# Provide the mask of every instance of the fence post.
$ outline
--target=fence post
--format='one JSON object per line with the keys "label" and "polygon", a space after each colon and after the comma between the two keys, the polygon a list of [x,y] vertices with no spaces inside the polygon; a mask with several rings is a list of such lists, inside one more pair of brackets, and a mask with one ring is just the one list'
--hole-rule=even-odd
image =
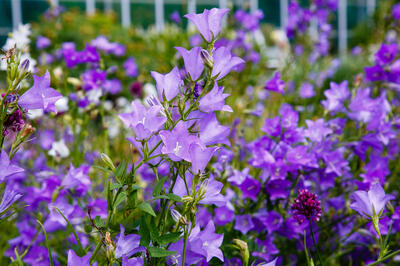
{"label": "fence post", "polygon": [[250,11],[251,13],[255,13],[258,9],[258,0],[250,0]]}
{"label": "fence post", "polygon": [[104,0],[104,11],[107,12],[111,12],[112,10],[112,0]]}
{"label": "fence post", "polygon": [[131,23],[131,17],[130,10],[131,12],[130,5],[130,0],[121,0],[121,14],[122,26],[126,28],[130,27]]}
{"label": "fence post", "polygon": [[376,0],[366,0],[367,2],[367,13],[368,15],[372,15],[375,10],[376,6]]}
{"label": "fence post", "polygon": [[93,15],[95,12],[95,0],[86,0],[86,13],[89,15]]}
{"label": "fence post", "polygon": [[163,0],[155,0],[155,15],[156,29],[159,33],[160,32],[164,29],[164,5]]}
{"label": "fence post", "polygon": [[196,13],[196,0],[188,0],[188,4],[187,9],[188,14],[192,13]]}
{"label": "fence post", "polygon": [[338,27],[339,33],[338,37],[339,45],[338,43],[340,56],[344,56],[346,52],[347,48],[347,36],[348,38],[347,31],[347,0],[339,0],[339,4],[338,15],[339,16],[338,21]]}
{"label": "fence post", "polygon": [[17,29],[20,24],[22,24],[22,15],[21,4],[21,0],[11,0],[12,14],[12,18],[13,28],[14,30]]}
{"label": "fence post", "polygon": [[51,6],[54,7],[58,7],[59,5],[59,1],[57,0],[51,0]]}
{"label": "fence post", "polygon": [[288,0],[280,0],[280,26],[282,30],[285,30],[287,24],[288,16]]}

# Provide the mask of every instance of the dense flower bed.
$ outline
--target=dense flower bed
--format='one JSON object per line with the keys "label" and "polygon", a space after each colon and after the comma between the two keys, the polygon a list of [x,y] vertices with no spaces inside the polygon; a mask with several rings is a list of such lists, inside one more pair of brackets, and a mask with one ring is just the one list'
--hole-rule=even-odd
{"label": "dense flower bed", "polygon": [[0,205],[0,264],[33,265],[321,265],[361,265],[396,264],[400,259],[399,151],[400,31],[400,5],[386,1],[377,11],[373,25],[375,39],[356,47],[344,58],[336,57],[332,45],[332,19],[337,8],[337,0],[319,0],[306,7],[295,1],[290,1],[288,25],[285,32],[260,24],[263,14],[215,8],[181,18],[179,13],[173,12],[172,23],[161,34],[152,29],[123,29],[116,24],[114,17],[100,14],[90,17],[60,8],[50,8],[39,24],[22,25],[10,35],[1,53],[0,154],[0,186],[2,197]]}

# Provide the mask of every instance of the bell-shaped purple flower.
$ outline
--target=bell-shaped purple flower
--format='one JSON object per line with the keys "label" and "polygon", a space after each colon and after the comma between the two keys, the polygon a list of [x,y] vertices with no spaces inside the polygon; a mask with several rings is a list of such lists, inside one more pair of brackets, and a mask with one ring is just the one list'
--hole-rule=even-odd
{"label": "bell-shaped purple flower", "polygon": [[[196,238],[191,243],[194,250],[205,256],[208,263],[212,258],[212,257],[216,257],[222,261],[224,261],[223,252],[219,249],[222,244],[224,236],[223,235],[215,234],[215,228],[214,224],[212,220],[210,220],[204,230],[199,232]],[[199,240],[201,241],[196,241],[196,239]]]}
{"label": "bell-shaped purple flower", "polygon": [[179,88],[183,85],[183,82],[180,75],[179,69],[175,66],[170,73],[165,74],[161,74],[157,72],[153,71],[151,73],[152,76],[155,80],[158,93],[160,99],[163,99],[163,93],[168,101],[169,101],[173,99],[178,93],[179,92]]}
{"label": "bell-shaped purple flower", "polygon": [[15,165],[10,162],[8,154],[5,151],[1,150],[0,151],[0,170],[1,168],[0,175],[0,182],[1,184],[4,180],[6,178],[14,174],[20,173],[24,171],[25,170]]}
{"label": "bell-shaped purple flower", "polygon": [[281,76],[280,72],[276,72],[273,78],[266,82],[265,87],[266,90],[274,91],[279,93],[283,94],[286,92],[284,91],[285,83],[281,80]]}
{"label": "bell-shaped purple flower", "polygon": [[145,249],[142,247],[140,247],[140,236],[138,235],[132,234],[125,236],[124,234],[125,230],[123,226],[121,224],[120,227],[120,233],[119,238],[116,245],[115,253],[115,257],[118,258],[125,256],[129,257],[134,254],[140,251],[142,251]]}
{"label": "bell-shaped purple flower", "polygon": [[119,115],[119,117],[123,122],[127,126],[133,129],[135,133],[138,140],[148,139],[151,135],[151,134],[161,129],[167,119],[162,114],[163,107],[159,105],[154,105],[146,109],[146,108],[139,100],[135,100],[131,102],[133,111],[130,113],[124,113]]}
{"label": "bell-shaped purple flower", "polygon": [[396,56],[398,51],[398,46],[396,43],[392,44],[385,44],[383,43],[378,51],[375,55],[376,60],[378,64],[383,65],[385,65],[391,63]]}
{"label": "bell-shaped purple flower", "polygon": [[241,64],[244,64],[245,62],[244,60],[238,57],[234,56],[233,57],[229,48],[223,46],[213,51],[213,55],[214,63],[211,76],[217,80],[219,80],[226,76],[232,69]]}
{"label": "bell-shaped purple flower", "polygon": [[90,258],[92,254],[93,253],[88,253],[85,255],[81,257],[79,257],[72,249],[68,251],[68,259],[67,266],[76,266],[74,265],[89,266],[90,264]]}
{"label": "bell-shaped purple flower", "polygon": [[0,214],[7,210],[12,204],[20,198],[22,197],[22,194],[19,193],[13,190],[12,189],[10,185],[7,185],[4,191],[1,203],[0,204]]}
{"label": "bell-shaped purple flower", "polygon": [[219,87],[216,81],[213,88],[210,92],[200,99],[199,103],[199,107],[201,111],[207,112],[207,113],[215,111],[224,111],[233,112],[232,108],[230,106],[226,105],[225,104],[225,99],[230,95],[228,94],[223,93],[224,87]]}
{"label": "bell-shaped purple flower", "polygon": [[205,146],[195,142],[195,143],[190,144],[189,151],[190,156],[192,164],[192,170],[194,174],[201,173],[202,173],[213,155],[216,150],[218,150],[218,147],[209,147],[211,148],[205,147]]}
{"label": "bell-shaped purple flower", "polygon": [[203,37],[209,43],[215,40],[221,29],[221,25],[223,16],[230,10],[228,9],[223,9],[213,8],[210,10],[205,9],[202,14],[196,14],[192,13],[184,16],[192,22]]}
{"label": "bell-shaped purple flower", "polygon": [[189,148],[192,143],[198,143],[203,145],[199,138],[193,135],[189,134],[184,122],[180,121],[175,127],[172,131],[164,130],[160,132],[160,136],[164,144],[162,151],[163,154],[167,154],[171,160],[175,161],[179,161],[183,159],[191,163],[191,158]]}
{"label": "bell-shaped purple flower", "polygon": [[34,85],[19,98],[18,103],[22,108],[31,109],[42,109],[46,111],[56,112],[55,102],[56,102],[63,97],[61,94],[52,88],[50,88],[50,75],[48,71],[42,76],[33,75]]}
{"label": "bell-shaped purple flower", "polygon": [[190,50],[186,50],[185,48],[179,47],[175,47],[175,49],[179,52],[182,57],[183,58],[186,71],[190,76],[191,80],[197,80],[201,75],[204,69],[204,64],[202,59],[200,55],[201,49],[200,47],[195,47]]}
{"label": "bell-shaped purple flower", "polygon": [[381,216],[384,207],[388,201],[394,199],[395,197],[391,195],[386,195],[385,192],[379,183],[373,184],[368,192],[364,191],[356,191],[351,197],[355,200],[349,207],[358,212],[363,216],[371,218],[375,215],[379,217]]}

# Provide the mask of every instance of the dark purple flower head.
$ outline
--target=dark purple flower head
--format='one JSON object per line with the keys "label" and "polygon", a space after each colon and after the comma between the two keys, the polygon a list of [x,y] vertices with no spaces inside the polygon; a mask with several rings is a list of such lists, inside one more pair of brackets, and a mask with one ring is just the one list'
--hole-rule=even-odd
{"label": "dark purple flower head", "polygon": [[4,127],[3,136],[7,136],[9,133],[14,132],[19,132],[22,128],[25,122],[23,118],[23,116],[22,112],[18,109],[10,115],[8,116],[4,122],[3,127]]}
{"label": "dark purple flower head", "polygon": [[294,202],[292,206],[292,210],[294,211],[294,218],[298,221],[299,225],[303,223],[304,219],[311,219],[315,221],[318,221],[321,215],[322,211],[320,206],[320,202],[318,199],[316,194],[310,192],[306,189],[301,189],[303,190],[299,190],[299,194],[298,195],[294,200]]}

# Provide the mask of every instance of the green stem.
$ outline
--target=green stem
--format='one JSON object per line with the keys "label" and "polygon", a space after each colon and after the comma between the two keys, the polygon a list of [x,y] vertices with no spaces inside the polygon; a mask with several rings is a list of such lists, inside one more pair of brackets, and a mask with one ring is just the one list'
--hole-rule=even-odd
{"label": "green stem", "polygon": [[54,266],[53,257],[52,259],[52,254],[49,243],[46,231],[44,227],[40,221],[38,219],[37,221],[41,227],[43,231],[44,232],[46,245],[48,249],[48,252],[50,263],[51,266]]}
{"label": "green stem", "polygon": [[308,219],[309,222],[310,230],[313,242],[317,256],[318,260],[320,264],[321,265],[325,265],[322,262],[320,255],[319,250],[317,243],[315,239],[314,232],[313,233],[311,218]]}
{"label": "green stem", "polygon": [[185,264],[186,251],[187,241],[188,236],[187,231],[187,226],[185,227],[184,238],[183,254],[182,259],[182,266],[186,265]]}
{"label": "green stem", "polygon": [[396,250],[398,251],[395,251],[388,255],[372,263],[367,265],[368,266],[372,266],[377,265],[394,256],[400,253],[400,250]]}

